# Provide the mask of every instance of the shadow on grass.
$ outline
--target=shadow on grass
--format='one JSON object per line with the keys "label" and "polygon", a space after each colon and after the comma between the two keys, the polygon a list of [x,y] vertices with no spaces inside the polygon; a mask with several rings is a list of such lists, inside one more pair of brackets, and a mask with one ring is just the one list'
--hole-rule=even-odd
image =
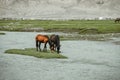
{"label": "shadow on grass", "polygon": [[33,48],[26,48],[24,49],[10,49],[5,51],[5,53],[13,54],[17,54],[24,55],[33,56],[38,58],[42,58],[49,59],[53,58],[66,59],[67,57],[60,54],[54,53],[56,52],[52,53],[50,51],[44,52],[39,52],[35,50],[37,49]]}

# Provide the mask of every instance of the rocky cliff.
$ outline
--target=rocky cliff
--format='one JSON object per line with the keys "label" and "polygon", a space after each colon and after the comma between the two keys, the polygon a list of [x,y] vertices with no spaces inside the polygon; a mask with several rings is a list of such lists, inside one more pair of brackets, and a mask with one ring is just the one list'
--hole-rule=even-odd
{"label": "rocky cliff", "polygon": [[0,0],[0,18],[17,18],[34,19],[81,19],[96,18],[100,17],[101,18],[113,18],[120,17],[120,0]]}

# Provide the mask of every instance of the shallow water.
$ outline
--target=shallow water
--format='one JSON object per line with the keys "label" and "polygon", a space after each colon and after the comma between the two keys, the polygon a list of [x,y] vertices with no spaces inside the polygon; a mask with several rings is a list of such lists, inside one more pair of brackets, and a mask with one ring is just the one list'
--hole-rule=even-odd
{"label": "shallow water", "polygon": [[[86,40],[72,41],[61,41],[61,50],[62,54],[68,57],[68,59],[41,59],[29,56],[18,55],[12,54],[5,54],[4,51],[8,49],[17,48],[26,48],[35,47],[35,45],[34,36],[39,33],[33,32],[6,32],[6,35],[0,35],[0,80],[120,80],[120,45],[117,45],[113,42],[118,41],[120,41],[120,38],[113,38],[113,40],[107,41],[90,41]],[[51,33],[41,33],[44,34],[53,34]],[[61,33],[56,33],[59,34],[63,34]]]}

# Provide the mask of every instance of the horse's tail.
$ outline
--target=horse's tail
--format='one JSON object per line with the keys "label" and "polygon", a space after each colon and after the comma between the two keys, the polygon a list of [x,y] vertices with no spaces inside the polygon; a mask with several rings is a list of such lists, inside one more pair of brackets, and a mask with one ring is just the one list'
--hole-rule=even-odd
{"label": "horse's tail", "polygon": [[39,43],[38,39],[37,41],[36,39],[36,49],[38,52]]}
{"label": "horse's tail", "polygon": [[36,40],[36,47],[38,47],[38,40]]}
{"label": "horse's tail", "polygon": [[38,36],[38,34],[35,38],[36,44],[36,49],[38,46],[38,39],[37,41]]}

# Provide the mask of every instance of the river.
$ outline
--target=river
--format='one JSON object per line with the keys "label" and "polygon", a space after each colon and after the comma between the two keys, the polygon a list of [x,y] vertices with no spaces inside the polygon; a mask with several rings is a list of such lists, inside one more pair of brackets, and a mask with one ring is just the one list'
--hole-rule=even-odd
{"label": "river", "polygon": [[[104,41],[98,41],[80,40],[76,40],[72,41],[68,40],[64,41],[61,41],[61,54],[66,56],[69,58],[67,59],[42,59],[29,56],[20,55],[14,54],[5,54],[4,51],[8,49],[17,48],[19,49],[24,48],[31,48],[35,47],[35,41],[34,39],[37,33],[39,32],[6,32],[5,31],[6,35],[0,35],[0,80],[120,80],[120,45],[115,43],[120,41],[120,37],[114,38],[112,40]],[[51,34],[53,33],[48,33],[40,32],[43,34]],[[64,35],[65,34],[59,33],[55,33],[58,34]]]}

